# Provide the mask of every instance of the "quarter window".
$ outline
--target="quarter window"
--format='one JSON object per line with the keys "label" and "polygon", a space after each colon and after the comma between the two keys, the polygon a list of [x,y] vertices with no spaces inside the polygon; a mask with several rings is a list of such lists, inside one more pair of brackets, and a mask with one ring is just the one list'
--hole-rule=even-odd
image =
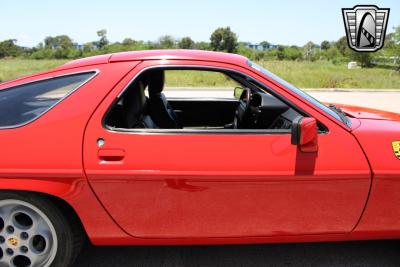
{"label": "quarter window", "polygon": [[30,122],[36,119],[54,106],[93,76],[96,72],[87,72],[76,74],[52,78],[26,84],[16,86],[0,90],[0,127],[4,128],[20,126]]}

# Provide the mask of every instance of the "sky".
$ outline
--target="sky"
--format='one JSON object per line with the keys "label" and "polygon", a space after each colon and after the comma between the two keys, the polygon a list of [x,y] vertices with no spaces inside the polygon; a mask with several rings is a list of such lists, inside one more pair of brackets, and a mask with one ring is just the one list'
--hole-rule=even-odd
{"label": "sky", "polygon": [[248,1],[240,0],[165,0],[141,1],[130,0],[69,0],[65,1],[49,0],[0,0],[0,40],[11,39],[17,39],[19,45],[31,47],[35,46],[47,36],[66,34],[79,44],[99,39],[95,33],[101,29],[106,29],[108,33],[108,39],[112,42],[121,41],[127,37],[137,40],[154,41],[166,34],[179,38],[189,36],[196,41],[209,41],[210,35],[216,28],[229,26],[238,36],[240,41],[245,41],[256,43],[266,40],[273,44],[294,45],[303,45],[309,41],[320,43],[324,40],[334,41],[345,35],[344,25],[342,19],[341,8],[350,8],[358,4],[374,4],[382,8],[391,8],[387,32],[392,32],[394,26],[400,25],[400,0],[389,0],[361,2],[350,0],[252,0]]}

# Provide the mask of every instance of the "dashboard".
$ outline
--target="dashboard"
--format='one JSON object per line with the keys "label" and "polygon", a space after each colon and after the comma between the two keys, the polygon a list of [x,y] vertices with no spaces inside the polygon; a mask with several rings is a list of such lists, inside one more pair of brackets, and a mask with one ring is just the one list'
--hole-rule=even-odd
{"label": "dashboard", "polygon": [[261,92],[252,92],[250,95],[249,107],[250,111],[250,123],[254,128],[261,129],[291,129],[292,121],[300,114],[285,103],[273,96],[267,93]]}

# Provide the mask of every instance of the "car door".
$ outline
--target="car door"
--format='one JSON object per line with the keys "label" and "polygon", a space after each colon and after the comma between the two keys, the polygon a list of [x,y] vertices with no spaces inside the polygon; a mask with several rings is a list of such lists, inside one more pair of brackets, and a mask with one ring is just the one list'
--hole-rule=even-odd
{"label": "car door", "polygon": [[[84,139],[84,165],[86,174],[93,189],[104,206],[117,223],[132,236],[146,238],[183,238],[240,237],[295,235],[339,233],[350,232],[355,226],[361,214],[366,201],[370,185],[370,170],[360,146],[349,131],[318,111],[267,79],[254,73],[249,69],[227,64],[195,61],[156,61],[142,62],[119,84],[99,106],[87,126]],[[158,66],[169,66],[204,66],[234,70],[256,79],[286,100],[300,108],[316,119],[328,129],[318,135],[319,149],[317,153],[304,153],[291,143],[290,131],[216,131],[158,130],[128,131],[111,130],[103,125],[103,118],[115,99],[132,79],[143,69]]]}

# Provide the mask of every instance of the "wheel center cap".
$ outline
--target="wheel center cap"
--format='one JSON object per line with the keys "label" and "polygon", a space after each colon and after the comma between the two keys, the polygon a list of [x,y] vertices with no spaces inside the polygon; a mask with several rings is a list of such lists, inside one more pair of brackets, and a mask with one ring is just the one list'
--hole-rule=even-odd
{"label": "wheel center cap", "polygon": [[14,236],[10,236],[7,240],[7,243],[9,247],[18,247],[19,243],[19,239],[18,238]]}

